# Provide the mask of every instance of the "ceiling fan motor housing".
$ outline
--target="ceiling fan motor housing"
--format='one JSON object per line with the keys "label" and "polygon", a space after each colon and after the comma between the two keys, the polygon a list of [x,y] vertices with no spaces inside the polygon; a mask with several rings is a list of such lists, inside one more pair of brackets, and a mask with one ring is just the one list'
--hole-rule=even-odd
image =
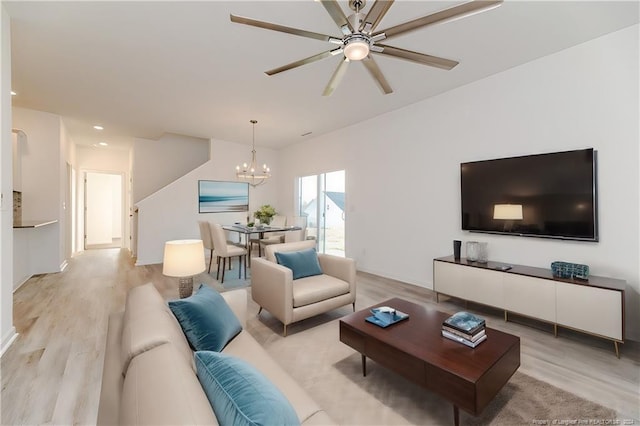
{"label": "ceiling fan motor housing", "polygon": [[348,20],[355,33],[358,33],[364,21],[366,15],[365,14],[361,12],[356,12],[358,13],[354,13],[347,17]]}

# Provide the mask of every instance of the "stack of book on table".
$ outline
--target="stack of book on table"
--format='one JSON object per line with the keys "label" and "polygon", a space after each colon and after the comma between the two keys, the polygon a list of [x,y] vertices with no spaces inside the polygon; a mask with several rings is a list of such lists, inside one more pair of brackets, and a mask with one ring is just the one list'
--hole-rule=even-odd
{"label": "stack of book on table", "polygon": [[485,329],[486,327],[484,319],[470,313],[462,311],[455,314],[445,320],[442,325],[442,336],[468,346],[474,348],[486,339]]}

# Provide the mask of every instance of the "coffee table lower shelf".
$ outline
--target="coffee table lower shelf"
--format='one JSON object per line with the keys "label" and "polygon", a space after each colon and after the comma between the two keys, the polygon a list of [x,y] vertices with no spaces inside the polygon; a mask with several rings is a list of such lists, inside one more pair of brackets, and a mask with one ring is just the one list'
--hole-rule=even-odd
{"label": "coffee table lower shelf", "polygon": [[520,365],[520,341],[518,337],[492,329],[486,328],[487,340],[474,349],[442,337],[440,333],[442,321],[450,315],[400,299],[394,298],[375,306],[390,306],[409,314],[409,319],[383,329],[364,320],[369,314],[370,308],[349,315],[340,320],[340,341],[362,354],[362,375],[367,376],[367,358],[450,401],[453,405],[454,424],[459,425],[459,408],[475,416],[480,414],[507,382]]}

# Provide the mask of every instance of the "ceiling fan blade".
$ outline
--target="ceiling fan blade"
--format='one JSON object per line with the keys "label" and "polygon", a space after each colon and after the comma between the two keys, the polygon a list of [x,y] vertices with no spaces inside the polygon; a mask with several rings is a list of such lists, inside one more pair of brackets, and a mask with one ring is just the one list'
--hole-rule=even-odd
{"label": "ceiling fan blade", "polygon": [[341,48],[323,52],[288,64],[265,72],[269,76],[285,71],[304,65],[315,62],[342,52]]}
{"label": "ceiling fan blade", "polygon": [[322,5],[323,5],[331,17],[345,35],[351,34],[354,30],[348,20],[342,9],[336,0],[321,0]]}
{"label": "ceiling fan blade", "polygon": [[382,51],[376,52],[398,58],[403,59],[421,64],[448,70],[450,70],[460,63],[459,62],[443,58],[394,47],[380,44],[376,44],[376,46],[382,48]]}
{"label": "ceiling fan blade", "polygon": [[368,13],[365,18],[360,30],[368,34],[370,34],[377,26],[392,5],[394,0],[376,0],[370,9]]}
{"label": "ceiling fan blade", "polygon": [[392,88],[386,80],[380,69],[375,61],[371,55],[369,55],[361,61],[365,66],[380,88],[385,94],[389,94],[393,92]]}
{"label": "ceiling fan blade", "polygon": [[345,57],[340,63],[336,69],[330,80],[327,85],[322,95],[325,96],[330,96],[340,83],[343,77],[346,72],[349,60]]}
{"label": "ceiling fan blade", "polygon": [[341,40],[331,36],[314,32],[299,29],[295,28],[253,19],[234,15],[230,15],[231,21],[235,23],[238,23],[261,28],[295,35],[314,39],[324,41],[328,41],[339,40],[341,43]]}
{"label": "ceiling fan blade", "polygon": [[380,34],[384,34],[388,38],[424,27],[430,25],[447,22],[465,17],[477,13],[492,9],[501,5],[503,0],[479,0],[469,2],[440,11],[390,28],[374,33],[374,37]]}

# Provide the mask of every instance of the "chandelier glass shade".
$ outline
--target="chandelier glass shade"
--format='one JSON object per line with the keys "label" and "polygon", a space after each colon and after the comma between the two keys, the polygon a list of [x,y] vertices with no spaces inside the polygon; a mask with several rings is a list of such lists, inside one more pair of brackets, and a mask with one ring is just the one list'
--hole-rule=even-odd
{"label": "chandelier glass shade", "polygon": [[257,124],[257,120],[249,120],[253,127],[252,146],[252,155],[250,164],[244,163],[241,167],[240,165],[236,166],[236,174],[237,180],[249,183],[251,186],[256,187],[263,184],[271,177],[270,168],[264,163],[261,168],[258,168],[256,159],[255,140],[255,124]]}

